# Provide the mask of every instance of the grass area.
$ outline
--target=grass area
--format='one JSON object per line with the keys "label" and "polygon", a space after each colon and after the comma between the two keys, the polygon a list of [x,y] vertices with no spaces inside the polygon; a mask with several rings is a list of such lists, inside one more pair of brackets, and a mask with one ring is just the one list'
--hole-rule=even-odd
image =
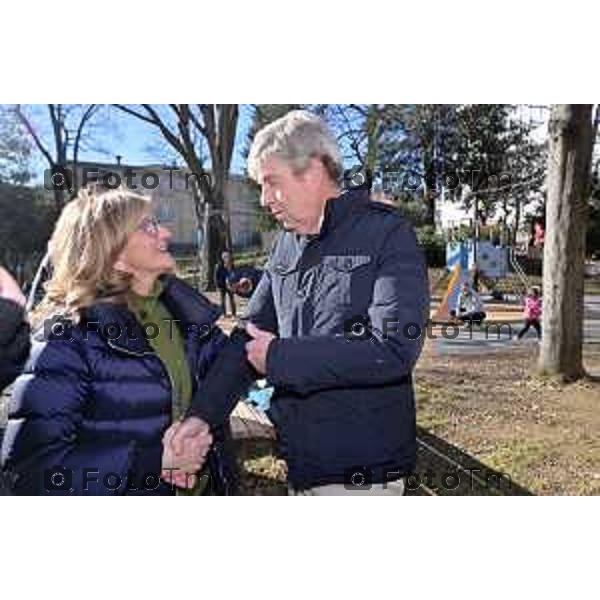
{"label": "grass area", "polygon": [[238,466],[241,474],[240,489],[240,495],[278,496],[287,495],[286,470],[285,462],[276,458],[275,453],[274,442],[270,440],[240,440],[236,442],[237,446]]}
{"label": "grass area", "polygon": [[[477,358],[437,356],[431,347],[427,348],[416,372],[418,421],[421,426],[489,467],[509,474],[512,480],[536,494],[600,494],[600,382],[588,380],[569,385],[534,376],[534,368],[537,357],[537,346],[523,346],[508,352],[481,356]],[[586,369],[600,375],[600,356],[586,352]]]}
{"label": "grass area", "polygon": [[[192,285],[196,284],[198,272],[197,265],[197,259],[194,257],[180,257],[176,259],[176,271],[178,276]],[[265,253],[259,250],[240,253],[235,253],[235,263],[236,267],[251,266],[261,267],[265,262],[267,257]]]}
{"label": "grass area", "polygon": [[[489,468],[509,475],[513,482],[535,494],[546,495],[600,495],[600,382],[591,379],[568,385],[546,378],[539,378],[533,373],[537,355],[537,345],[527,345],[514,348],[508,352],[473,357],[437,355],[433,346],[427,346],[416,371],[417,415],[419,427]],[[246,495],[286,495],[285,464],[275,457],[273,441],[238,441],[239,463],[242,474],[242,493]],[[600,375],[600,354],[594,354],[588,347],[585,354],[587,371]]]}
{"label": "grass area", "polygon": [[266,262],[267,256],[262,250],[257,250],[240,253],[235,253],[235,265],[239,267],[244,266],[256,266],[260,267]]}
{"label": "grass area", "polygon": [[[473,357],[436,356],[433,346],[427,346],[416,372],[418,424],[423,428],[493,469],[510,474],[513,481],[536,494],[600,495],[600,384],[592,380],[566,385],[532,375],[537,357],[537,346],[513,347],[509,352]],[[239,458],[242,477],[241,492],[246,495],[286,495],[285,464],[274,456],[273,441],[239,441]],[[433,294],[438,294],[445,284],[444,269],[431,269],[429,274]],[[600,376],[600,356],[586,348],[587,369]],[[585,294],[600,294],[600,277],[585,280]],[[264,257],[254,252],[236,258],[238,264],[258,263]],[[513,275],[500,283],[505,292],[513,291],[519,285]],[[531,283],[541,285],[541,278],[533,277]]]}
{"label": "grass area", "polygon": [[[236,266],[256,265],[258,266],[264,263],[267,257],[266,253],[259,249],[233,253]],[[194,256],[176,257],[177,268],[183,271],[188,271],[196,269],[197,258]]]}
{"label": "grass area", "polygon": [[600,295],[600,277],[598,276],[593,278],[587,278],[585,281],[585,294],[590,295]]}

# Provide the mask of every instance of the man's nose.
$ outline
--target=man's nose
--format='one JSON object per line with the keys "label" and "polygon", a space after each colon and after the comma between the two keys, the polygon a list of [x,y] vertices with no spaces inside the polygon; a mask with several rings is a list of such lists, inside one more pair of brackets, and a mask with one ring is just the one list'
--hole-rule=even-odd
{"label": "man's nose", "polygon": [[270,198],[270,193],[263,187],[262,191],[261,192],[260,203],[263,208],[267,208],[269,206]]}

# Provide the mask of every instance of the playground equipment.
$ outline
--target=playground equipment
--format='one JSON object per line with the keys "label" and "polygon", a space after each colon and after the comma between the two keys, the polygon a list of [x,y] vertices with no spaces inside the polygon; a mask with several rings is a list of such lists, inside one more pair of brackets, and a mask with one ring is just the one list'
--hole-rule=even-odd
{"label": "playground equipment", "polygon": [[446,248],[446,267],[451,273],[451,277],[439,308],[433,317],[434,321],[443,322],[451,319],[451,312],[456,310],[458,299],[463,283],[467,281],[472,283],[476,271],[479,277],[485,279],[487,284],[491,286],[495,282],[507,276],[509,264],[509,249],[504,246],[498,246],[489,241],[481,241],[465,240],[465,241],[449,241]]}
{"label": "playground equipment", "polygon": [[525,294],[527,293],[531,286],[528,278],[519,262],[514,248],[510,248],[509,253],[510,263],[514,271],[517,275],[520,281],[522,287]]}

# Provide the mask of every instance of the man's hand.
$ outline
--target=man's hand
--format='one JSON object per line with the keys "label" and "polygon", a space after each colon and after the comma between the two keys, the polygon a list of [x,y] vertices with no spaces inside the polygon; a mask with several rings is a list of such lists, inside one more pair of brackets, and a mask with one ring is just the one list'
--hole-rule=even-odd
{"label": "man's hand", "polygon": [[14,302],[24,307],[26,303],[26,299],[17,283],[9,273],[4,268],[0,267],[0,297]]}
{"label": "man's hand", "polygon": [[163,438],[162,478],[180,487],[193,487],[196,479],[195,475],[202,467],[213,440],[209,427],[203,420],[192,417],[180,423],[176,423],[168,429]]}
{"label": "man's hand", "polygon": [[247,359],[253,366],[258,373],[262,375],[266,375],[266,363],[268,350],[271,343],[277,337],[269,332],[261,330],[250,322],[246,328],[247,333],[254,339],[246,344]]}

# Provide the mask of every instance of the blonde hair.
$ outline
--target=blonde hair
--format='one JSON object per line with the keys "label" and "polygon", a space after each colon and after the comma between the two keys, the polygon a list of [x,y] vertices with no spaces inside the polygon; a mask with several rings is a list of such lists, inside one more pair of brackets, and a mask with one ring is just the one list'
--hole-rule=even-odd
{"label": "blonde hair", "polygon": [[151,199],[124,189],[98,193],[91,189],[86,189],[65,206],[58,220],[48,246],[49,256],[52,269],[51,279],[45,284],[45,297],[32,315],[34,325],[53,315],[59,314],[77,321],[81,310],[90,306],[100,299],[116,302],[122,301],[131,284],[131,276],[115,270],[113,266],[118,256],[126,245],[129,237],[136,229],[141,218],[149,211]]}
{"label": "blonde hair", "polygon": [[248,171],[251,178],[260,183],[259,178],[259,172],[264,161],[270,157],[275,156],[290,164],[296,172],[302,172],[307,168],[311,159],[316,158],[321,160],[332,180],[337,181],[341,175],[342,169],[342,159],[339,145],[324,120],[312,113],[302,110],[295,110],[266,126],[256,134],[249,153],[248,162]]}

